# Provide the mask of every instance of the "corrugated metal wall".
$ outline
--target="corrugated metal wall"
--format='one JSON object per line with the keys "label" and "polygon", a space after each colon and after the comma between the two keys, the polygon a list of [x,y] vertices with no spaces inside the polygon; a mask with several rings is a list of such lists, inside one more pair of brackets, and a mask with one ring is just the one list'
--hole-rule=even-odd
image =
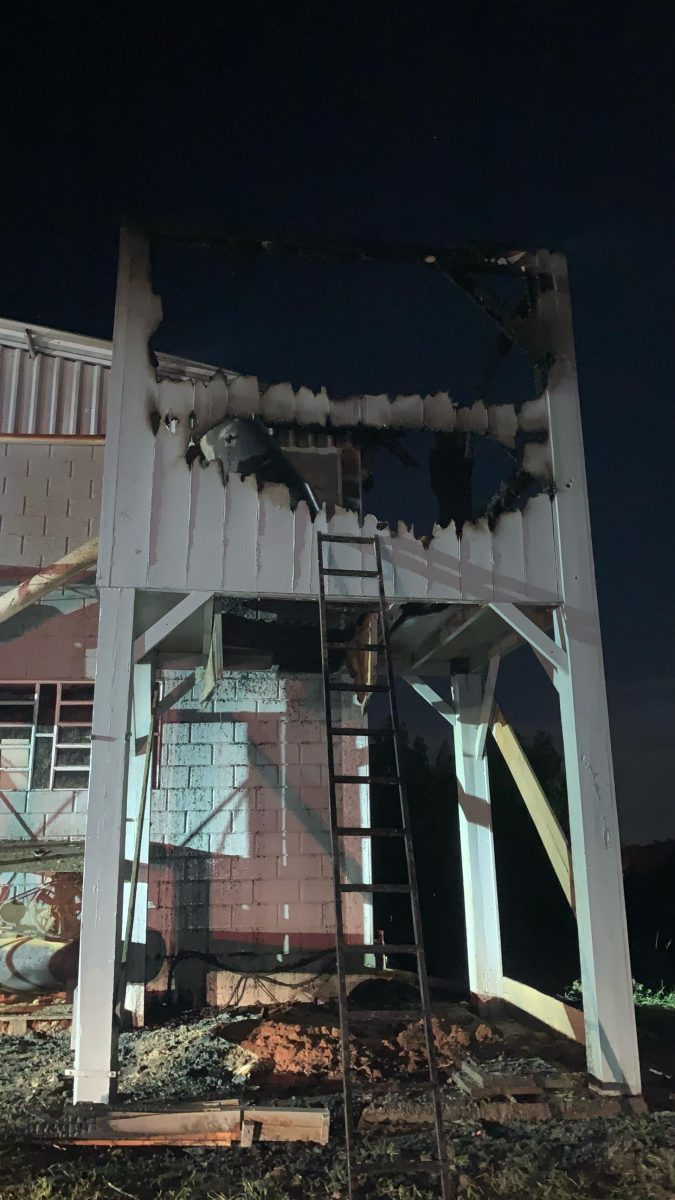
{"label": "corrugated metal wall", "polygon": [[60,436],[103,437],[104,433],[109,369],[100,365],[38,353],[33,355],[27,350],[0,345],[0,436]]}

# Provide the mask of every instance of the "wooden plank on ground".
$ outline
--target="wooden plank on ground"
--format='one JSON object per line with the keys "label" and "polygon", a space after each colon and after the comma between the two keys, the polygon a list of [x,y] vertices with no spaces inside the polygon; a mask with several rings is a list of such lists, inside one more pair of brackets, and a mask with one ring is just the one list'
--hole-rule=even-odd
{"label": "wooden plank on ground", "polygon": [[63,1139],[82,1145],[116,1145],[135,1146],[158,1145],[228,1145],[236,1141],[248,1147],[255,1141],[303,1141],[326,1145],[329,1135],[329,1111],[324,1108],[309,1109],[290,1107],[259,1106],[243,1109],[236,1099],[213,1102],[189,1104],[163,1111],[113,1111],[94,1121],[84,1135],[73,1139]]}
{"label": "wooden plank on ground", "polygon": [[256,1140],[277,1142],[286,1141],[304,1141],[328,1144],[330,1116],[327,1109],[306,1109],[291,1107],[257,1106],[243,1110],[243,1124],[254,1123],[256,1130]]}

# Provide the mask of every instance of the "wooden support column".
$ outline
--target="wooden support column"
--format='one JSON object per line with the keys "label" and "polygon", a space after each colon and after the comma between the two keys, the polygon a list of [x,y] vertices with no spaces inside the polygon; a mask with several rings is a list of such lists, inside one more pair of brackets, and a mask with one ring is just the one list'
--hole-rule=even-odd
{"label": "wooden support column", "polygon": [[502,998],[502,958],[488,767],[481,731],[485,720],[484,704],[485,684],[480,674],[455,674],[453,678],[453,697],[455,714],[454,733],[455,760],[458,789],[460,836],[470,992],[480,1004]]}
{"label": "wooden support column", "polygon": [[641,1089],[622,878],[620,846],[592,547],[567,268],[563,255],[540,252],[537,257],[539,297],[536,311],[555,357],[549,376],[547,400],[555,488],[554,527],[563,601],[556,625],[556,640],[567,655],[568,672],[556,671],[560,700],[569,808],[570,834],[579,938],[588,1070],[603,1085],[638,1094]]}
{"label": "wooden support column", "polygon": [[74,1102],[108,1103],[116,1064],[116,1024],[113,1013],[120,932],[125,805],[128,774],[134,604],[134,588],[101,588],[94,702],[88,812],[83,880],[77,1018],[75,1031]]}
{"label": "wooden support column", "polygon": [[[130,894],[130,875],[135,846],[138,817],[141,806],[141,793],[144,775],[145,749],[151,721],[153,670],[151,664],[136,664],[133,669],[133,703],[132,730],[126,804],[123,905],[123,929],[126,921]],[[131,944],[129,950],[125,996],[125,1009],[131,1016],[131,1023],[137,1027],[144,1024],[146,938],[147,933],[148,875],[151,807],[150,802],[151,781],[149,782],[142,834],[139,876],[137,886]]]}

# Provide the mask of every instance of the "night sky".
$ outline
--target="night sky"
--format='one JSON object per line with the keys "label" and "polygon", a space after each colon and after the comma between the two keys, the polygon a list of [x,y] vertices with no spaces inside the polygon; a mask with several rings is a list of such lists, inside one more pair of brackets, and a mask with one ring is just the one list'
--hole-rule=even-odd
{"label": "night sky", "polygon": [[[332,6],[249,2],[223,5],[217,18],[195,5],[170,5],[112,19],[94,5],[12,13],[3,37],[3,177],[0,195],[0,315],[93,335],[111,337],[118,228],[122,214],[221,226],[233,232],[312,236],[348,242],[451,244],[486,240],[563,249],[569,256],[598,582],[622,831],[626,842],[675,836],[675,667],[673,606],[674,278],[673,63],[672,8],[665,4],[614,6],[523,3],[495,6],[397,3]],[[466,328],[450,284],[412,268],[340,268],[224,260],[216,289],[199,261],[193,297],[178,289],[157,344],[265,378],[326,386],[335,393],[448,389],[454,395],[470,385]],[[516,718],[525,732],[548,710],[532,668],[523,670]]]}

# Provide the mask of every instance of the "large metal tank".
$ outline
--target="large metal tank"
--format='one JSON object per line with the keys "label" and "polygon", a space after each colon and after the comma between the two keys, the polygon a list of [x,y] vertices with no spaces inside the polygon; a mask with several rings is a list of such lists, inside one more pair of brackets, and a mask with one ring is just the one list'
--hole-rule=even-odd
{"label": "large metal tank", "polygon": [[13,935],[0,938],[0,992],[46,992],[63,990],[68,979],[74,979],[77,973],[78,944],[34,935]]}

